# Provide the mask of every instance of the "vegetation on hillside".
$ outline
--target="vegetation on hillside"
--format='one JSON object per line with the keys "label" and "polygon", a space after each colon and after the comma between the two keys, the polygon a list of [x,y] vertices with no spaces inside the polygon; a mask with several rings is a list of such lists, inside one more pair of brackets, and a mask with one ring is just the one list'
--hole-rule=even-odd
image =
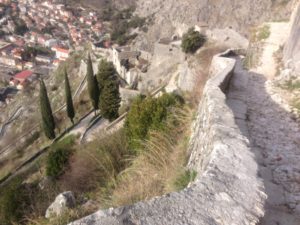
{"label": "vegetation on hillside", "polygon": [[10,182],[10,184],[5,187],[0,189],[0,224],[7,225],[19,224],[19,222],[26,211],[27,211],[26,206],[28,200],[25,194],[24,186],[21,184],[21,180],[17,178]]}
{"label": "vegetation on hillside", "polygon": [[72,96],[71,89],[68,77],[68,76],[66,69],[64,74],[65,78],[65,96],[66,104],[67,114],[72,123],[73,125],[74,123],[75,112],[74,108]]}
{"label": "vegetation on hillside", "polygon": [[131,32],[133,29],[140,28],[144,27],[146,23],[146,18],[143,18],[136,15],[133,15],[134,10],[133,8],[129,8],[122,11],[117,11],[119,10],[112,11],[108,10],[106,15],[109,15],[106,19],[110,20],[112,24],[111,27],[112,27],[111,40],[115,42],[120,45],[124,45],[134,39],[137,35]]}
{"label": "vegetation on hillside", "polygon": [[[192,112],[179,96],[172,94],[164,94],[159,98],[140,97],[135,101],[135,105],[129,113],[132,117],[138,113],[137,108],[142,106],[142,115],[149,115],[151,119],[146,121],[142,119],[136,120],[128,119],[126,127],[111,134],[99,134],[97,139],[83,146],[77,145],[76,136],[69,136],[52,145],[48,155],[40,161],[35,175],[30,177],[31,183],[19,197],[23,202],[14,209],[20,211],[18,218],[9,218],[18,224],[28,224],[62,225],[93,211],[87,211],[81,208],[76,208],[68,211],[60,217],[50,221],[44,218],[45,211],[54,199],[56,195],[66,190],[73,191],[79,199],[87,198],[96,201],[99,207],[119,206],[124,204],[128,204],[185,187],[195,177],[195,173],[191,171],[186,171],[184,167],[187,161],[187,148],[189,129],[192,117]],[[139,147],[134,149],[130,145],[128,128],[135,133],[134,125],[138,125],[138,130],[148,131],[139,137]],[[41,177],[40,173],[53,178],[42,190],[39,185],[40,180],[35,177]],[[13,191],[17,192],[18,188],[24,188],[24,184],[20,181]],[[0,217],[9,214],[10,207],[5,214],[0,210]],[[0,195],[0,204],[3,201]],[[133,182],[137,180],[141,182]]]}
{"label": "vegetation on hillside", "polygon": [[42,123],[43,129],[46,136],[48,138],[51,140],[55,138],[56,137],[55,132],[55,123],[51,107],[47,92],[47,90],[45,84],[43,80],[40,80],[40,107]]}
{"label": "vegetation on hillside", "polygon": [[160,130],[164,129],[163,121],[168,117],[170,107],[178,106],[183,104],[183,100],[178,96],[174,94],[164,94],[159,98],[154,98],[150,97],[140,96],[134,101],[128,114],[126,119],[125,126],[125,130],[128,142],[130,146],[134,152],[138,151],[141,146],[141,142],[146,139],[148,135],[150,130]]}
{"label": "vegetation on hillside", "polygon": [[92,103],[93,107],[95,111],[99,109],[99,105],[98,107],[99,101],[99,90],[97,80],[95,76],[94,75],[93,67],[91,57],[92,56],[88,55],[87,70],[87,79],[88,91],[90,99]]}
{"label": "vegetation on hillside", "polygon": [[270,26],[268,25],[264,25],[261,27],[259,27],[256,33],[256,40],[259,41],[267,39],[270,35]]}
{"label": "vegetation on hillside", "polygon": [[119,109],[121,100],[119,90],[119,83],[118,78],[116,74],[116,71],[112,63],[105,60],[101,60],[99,64],[99,70],[97,75],[97,79],[99,88],[100,95],[99,106],[101,113],[102,116],[107,119],[111,121],[115,119],[120,115],[118,113]]}
{"label": "vegetation on hillside", "polygon": [[197,31],[194,30],[194,28],[190,28],[187,33],[184,34],[182,40],[182,45],[181,45],[183,52],[187,53],[191,53],[191,54],[195,53],[198,49],[202,47],[206,41],[206,36]]}

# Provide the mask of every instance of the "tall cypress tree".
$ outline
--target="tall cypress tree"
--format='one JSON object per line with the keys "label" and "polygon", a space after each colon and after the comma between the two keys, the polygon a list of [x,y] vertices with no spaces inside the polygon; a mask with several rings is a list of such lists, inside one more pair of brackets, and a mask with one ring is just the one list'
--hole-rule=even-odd
{"label": "tall cypress tree", "polygon": [[110,79],[112,77],[116,75],[116,71],[114,67],[113,63],[109,62],[106,60],[101,60],[99,64],[99,66],[97,75],[98,87],[99,85],[100,94],[101,96],[101,92],[104,87],[106,81]]}
{"label": "tall cypress tree", "polygon": [[100,108],[102,116],[107,119],[111,121],[115,119],[119,116],[118,110],[119,110],[121,100],[119,90],[119,83],[116,76],[112,76],[107,80],[105,82],[102,89],[100,97]]}
{"label": "tall cypress tree", "polygon": [[88,90],[90,98],[90,99],[92,102],[93,107],[95,111],[99,109],[99,105],[98,107],[99,101],[99,92],[98,83],[96,78],[94,75],[94,74],[91,57],[90,58],[90,54],[88,55],[87,70],[87,78]]}
{"label": "tall cypress tree", "polygon": [[40,107],[42,122],[42,124],[46,137],[50,139],[50,140],[55,139],[55,123],[50,103],[48,96],[46,87],[44,82],[41,78],[40,83]]}
{"label": "tall cypress tree", "polygon": [[65,80],[65,98],[66,102],[67,114],[72,123],[73,125],[74,123],[75,111],[74,109],[72,96],[71,91],[70,85],[67,72],[65,68],[65,74],[64,72]]}

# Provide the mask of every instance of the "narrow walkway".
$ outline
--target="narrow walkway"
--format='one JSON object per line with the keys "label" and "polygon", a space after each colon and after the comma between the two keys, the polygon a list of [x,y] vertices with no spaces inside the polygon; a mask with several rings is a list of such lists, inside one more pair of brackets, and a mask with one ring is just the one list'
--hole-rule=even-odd
{"label": "narrow walkway", "polygon": [[270,34],[268,38],[263,42],[263,50],[260,58],[260,62],[257,68],[253,68],[253,70],[252,71],[256,73],[265,75],[268,79],[273,79],[276,74],[277,64],[276,66],[277,63],[274,57],[274,53],[278,51],[279,50],[281,46],[283,46],[288,37],[290,28],[288,22],[271,22],[269,23],[265,23],[265,25],[269,27]]}
{"label": "narrow walkway", "polygon": [[[267,23],[270,27],[270,36],[265,40],[259,66],[250,72],[244,70],[241,61],[238,60],[228,97],[239,95],[244,96],[244,106],[233,104],[229,104],[232,108],[236,116],[237,123],[248,137],[250,141],[251,148],[255,154],[259,167],[258,175],[263,179],[266,194],[268,196],[265,207],[266,212],[264,218],[260,221],[260,225],[300,225],[300,129],[299,124],[292,119],[292,116],[285,106],[287,105],[276,91],[272,84],[272,80],[276,73],[276,61],[273,56],[276,51],[283,45],[288,33],[288,23]],[[239,110],[246,110],[247,107],[247,113],[246,124],[241,123]]]}
{"label": "narrow walkway", "polygon": [[260,167],[259,172],[264,181],[266,192],[268,196],[266,208],[266,214],[261,223],[263,225],[300,225],[300,150],[298,141],[300,141],[299,136],[300,132],[298,123],[291,119],[291,115],[277,103],[273,99],[268,91],[271,89],[270,82],[266,81],[265,77],[259,74],[251,73],[248,86],[248,113],[249,117],[248,126],[253,150],[256,154]]}
{"label": "narrow walkway", "polygon": [[[257,161],[259,165],[258,174],[264,181],[265,191],[268,196],[265,208],[266,212],[259,225],[300,225],[300,140],[300,132],[299,125],[291,117],[290,113],[281,107],[273,98],[279,98],[272,89],[271,82],[266,80],[265,76],[256,73],[245,71],[240,60],[238,61],[228,94],[228,103],[235,114],[236,121],[240,128],[249,139],[251,148],[255,154]],[[247,109],[247,118],[241,118],[242,113]]]}

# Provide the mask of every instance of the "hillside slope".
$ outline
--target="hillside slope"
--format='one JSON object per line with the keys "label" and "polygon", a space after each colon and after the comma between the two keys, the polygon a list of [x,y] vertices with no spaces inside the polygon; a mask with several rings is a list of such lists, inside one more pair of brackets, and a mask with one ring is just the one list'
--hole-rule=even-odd
{"label": "hillside slope", "polygon": [[137,12],[142,16],[153,16],[153,23],[150,27],[147,35],[145,35],[146,41],[140,45],[146,48],[150,46],[152,42],[162,37],[170,37],[174,34],[182,34],[188,27],[196,24],[205,22],[212,28],[219,27],[217,28],[231,27],[238,32],[247,36],[249,35],[249,28],[262,22],[270,20],[277,21],[288,20],[291,12],[292,5],[294,0],[246,0],[242,1],[238,0],[186,0],[184,1],[168,0],[163,1],[159,0],[136,0]]}

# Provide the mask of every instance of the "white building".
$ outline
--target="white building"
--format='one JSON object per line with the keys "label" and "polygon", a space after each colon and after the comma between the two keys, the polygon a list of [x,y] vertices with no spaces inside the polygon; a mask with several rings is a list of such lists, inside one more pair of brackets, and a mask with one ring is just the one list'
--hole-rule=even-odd
{"label": "white building", "polygon": [[58,47],[52,47],[51,49],[55,52],[56,56],[56,58],[63,61],[67,59],[69,57],[69,53],[70,53],[69,49],[66,49]]}

